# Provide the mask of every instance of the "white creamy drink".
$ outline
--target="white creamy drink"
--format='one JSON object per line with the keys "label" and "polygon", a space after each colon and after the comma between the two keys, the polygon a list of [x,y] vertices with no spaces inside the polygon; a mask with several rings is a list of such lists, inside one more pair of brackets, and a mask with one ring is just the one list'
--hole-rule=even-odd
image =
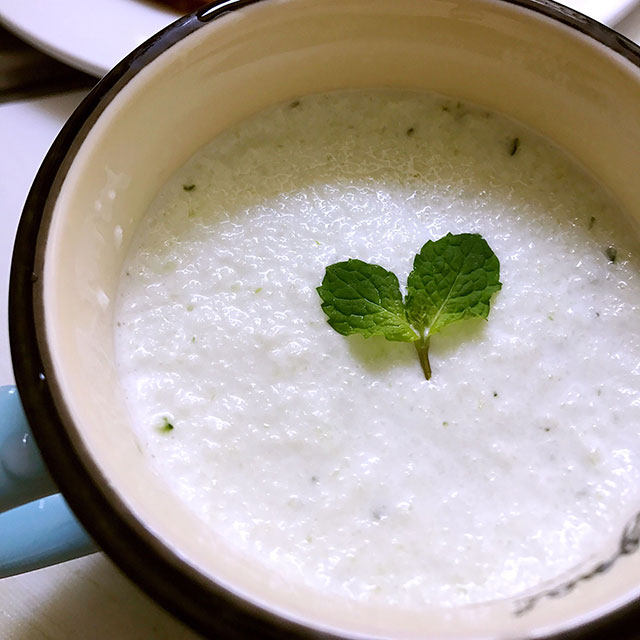
{"label": "white creamy drink", "polygon": [[[638,241],[601,187],[556,148],[518,123],[442,97],[408,92],[370,91],[311,96],[267,110],[219,136],[181,168],[157,197],[132,244],[122,275],[115,321],[115,344],[121,378],[139,441],[166,485],[228,542],[289,580],[349,598],[418,609],[426,603],[453,606],[520,594],[556,577],[587,569],[615,549],[624,524],[640,509],[640,362]],[[500,259],[503,289],[494,296],[489,319],[460,322],[433,337],[430,352],[433,377],[426,381],[412,344],[340,335],[329,326],[316,290],[328,265],[353,257],[394,271],[403,287],[422,244],[450,233],[480,233]]]}

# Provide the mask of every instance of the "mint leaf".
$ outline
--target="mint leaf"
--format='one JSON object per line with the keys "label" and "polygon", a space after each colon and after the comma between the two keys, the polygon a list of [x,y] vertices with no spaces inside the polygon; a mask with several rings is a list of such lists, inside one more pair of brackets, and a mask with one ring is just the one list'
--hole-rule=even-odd
{"label": "mint leaf", "polygon": [[428,353],[431,336],[450,324],[471,317],[488,318],[491,296],[501,288],[499,261],[485,240],[478,234],[462,234],[454,235],[450,233],[436,241],[428,241],[415,257],[413,269],[408,278],[406,298],[403,302],[397,277],[382,267],[353,259],[328,266],[322,284],[317,290],[323,302],[322,308],[328,317],[329,324],[342,335],[358,333],[366,337],[381,335],[392,341],[414,342],[426,379],[432,377]]}
{"label": "mint leaf", "polygon": [[433,335],[451,323],[470,317],[488,317],[491,296],[502,287],[499,278],[500,267],[498,259],[484,239],[478,234],[448,234],[439,240],[427,242],[414,259],[414,266],[407,283],[408,293],[405,301],[408,320],[420,334]]}
{"label": "mint leaf", "polygon": [[341,335],[362,334],[365,338],[380,334],[390,341],[413,342],[419,337],[413,330],[407,320],[397,277],[379,265],[371,264],[355,259],[327,266],[322,285],[316,289],[323,302],[322,309],[328,317],[328,323]]}
{"label": "mint leaf", "polygon": [[408,278],[405,305],[408,320],[420,335],[416,348],[426,378],[430,379],[431,371],[428,355],[430,337],[451,323],[471,317],[488,318],[491,296],[501,288],[499,280],[500,267],[498,259],[484,239],[478,234],[462,234],[454,235],[450,233],[436,241],[428,241],[414,259],[414,267]]}

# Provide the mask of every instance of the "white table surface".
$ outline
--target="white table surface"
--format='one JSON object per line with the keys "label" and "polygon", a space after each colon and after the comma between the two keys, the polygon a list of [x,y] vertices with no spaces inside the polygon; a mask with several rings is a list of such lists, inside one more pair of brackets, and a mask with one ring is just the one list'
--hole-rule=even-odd
{"label": "white table surface", "polygon": [[[105,555],[100,553],[27,574],[0,580],[0,640],[158,640],[195,640],[199,637],[164,611],[122,575]],[[67,117],[82,98],[82,92],[0,105],[0,214],[3,227],[0,244],[0,384],[13,383],[9,351],[6,303],[12,245],[21,209],[32,180],[45,153]],[[640,5],[617,26],[618,31],[640,43]]]}

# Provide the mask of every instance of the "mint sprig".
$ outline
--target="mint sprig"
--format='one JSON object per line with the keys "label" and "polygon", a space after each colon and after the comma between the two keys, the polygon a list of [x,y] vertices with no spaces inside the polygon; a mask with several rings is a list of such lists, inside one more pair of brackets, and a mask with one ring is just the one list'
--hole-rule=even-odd
{"label": "mint sprig", "polygon": [[431,336],[452,323],[471,317],[488,318],[491,296],[501,288],[499,261],[485,240],[478,234],[462,234],[454,235],[450,233],[436,241],[428,241],[415,257],[413,268],[407,280],[407,296],[403,299],[397,276],[380,266],[353,259],[328,266],[321,286],[317,288],[329,324],[341,335],[361,334],[366,338],[381,334],[389,341],[414,342],[426,380],[432,376],[428,354]]}

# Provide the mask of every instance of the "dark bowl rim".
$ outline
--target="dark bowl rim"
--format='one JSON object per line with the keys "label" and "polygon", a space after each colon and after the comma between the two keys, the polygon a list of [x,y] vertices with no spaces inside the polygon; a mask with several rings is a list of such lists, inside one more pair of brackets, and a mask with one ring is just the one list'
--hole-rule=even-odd
{"label": "dark bowl rim", "polygon": [[[70,117],[50,148],[36,176],[24,206],[14,244],[9,287],[9,324],[11,355],[19,394],[37,443],[56,482],[79,520],[100,546],[129,578],[169,611],[206,636],[230,638],[314,638],[336,640],[353,636],[338,636],[308,627],[246,601],[206,577],[168,549],[129,510],[109,485],[83,444],[67,409],[58,382],[55,378],[48,346],[43,338],[43,309],[42,273],[45,244],[54,204],[69,168],[91,127],[117,94],[147,65],[175,44],[208,23],[228,13],[265,0],[218,0],[176,21],[142,44],[99,81]],[[561,23],[593,39],[640,68],[640,47],[615,31],[580,13],[550,0],[493,0],[527,9]],[[629,623],[640,621],[640,597],[600,618],[543,637],[547,640],[569,640],[575,638],[612,638],[612,633],[626,630]]]}

